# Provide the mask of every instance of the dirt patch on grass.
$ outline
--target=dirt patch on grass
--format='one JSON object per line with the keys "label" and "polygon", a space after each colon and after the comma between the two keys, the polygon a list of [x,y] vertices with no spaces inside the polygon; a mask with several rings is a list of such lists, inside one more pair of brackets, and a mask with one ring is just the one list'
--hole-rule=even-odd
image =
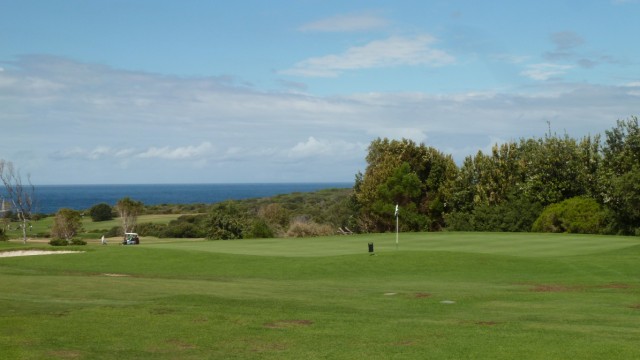
{"label": "dirt patch on grass", "polygon": [[630,308],[640,310],[640,304],[633,304],[635,305],[631,305]]}
{"label": "dirt patch on grass", "polygon": [[112,277],[127,277],[132,276],[127,274],[109,273],[105,273],[101,275],[103,276]]}
{"label": "dirt patch on grass", "polygon": [[494,321],[479,321],[475,322],[476,325],[487,326],[493,326],[498,324],[498,322]]}
{"label": "dirt patch on grass", "polygon": [[394,343],[393,344],[393,345],[398,346],[412,346],[416,345],[416,341],[406,340],[405,341],[401,341]]}
{"label": "dirt patch on grass", "polygon": [[174,309],[166,308],[156,308],[150,310],[150,314],[155,315],[163,315],[172,314],[176,312]]}
{"label": "dirt patch on grass", "polygon": [[48,354],[51,358],[66,359],[74,359],[81,358],[82,354],[81,352],[72,350],[57,350],[53,351],[49,351]]}
{"label": "dirt patch on grass", "polygon": [[572,286],[553,284],[537,284],[533,285],[529,284],[529,286],[532,286],[531,291],[538,292],[562,292],[581,291],[593,289],[629,289],[634,287],[628,284],[620,283],[609,283],[611,284],[597,285],[584,285],[582,286],[578,285]]}
{"label": "dirt patch on grass", "polygon": [[628,289],[632,288],[632,286],[628,284],[618,283],[614,283],[610,284],[607,284],[599,286],[600,288],[613,289]]}
{"label": "dirt patch on grass", "polygon": [[266,328],[277,329],[297,327],[302,327],[309,326],[313,324],[313,321],[309,320],[306,320],[299,319],[295,320],[282,320],[273,322],[265,323],[264,325]]}
{"label": "dirt patch on grass", "polygon": [[168,343],[169,344],[180,350],[189,350],[194,349],[197,347],[196,346],[190,343],[188,343],[182,340],[176,339],[171,339],[167,341]]}
{"label": "dirt patch on grass", "polygon": [[573,287],[561,285],[560,285],[539,284],[541,285],[534,285],[534,286],[531,290],[531,291],[538,292],[566,292],[578,290],[578,288],[577,287]]}
{"label": "dirt patch on grass", "polygon": [[253,344],[251,347],[251,351],[259,353],[266,352],[283,351],[288,349],[287,345],[283,343],[273,342],[274,343],[269,343]]}
{"label": "dirt patch on grass", "polygon": [[416,298],[427,298],[433,296],[429,293],[415,293],[414,296]]}

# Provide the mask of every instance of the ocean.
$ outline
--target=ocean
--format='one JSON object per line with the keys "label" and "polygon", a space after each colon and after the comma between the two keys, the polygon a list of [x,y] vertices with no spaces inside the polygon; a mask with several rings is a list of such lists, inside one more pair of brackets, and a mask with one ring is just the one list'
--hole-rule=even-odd
{"label": "ocean", "polygon": [[126,197],[142,202],[146,205],[173,204],[214,203],[229,200],[236,200],[265,197],[296,192],[310,192],[323,189],[336,188],[351,188],[353,183],[257,183],[255,184],[181,184],[119,185],[40,185],[35,187],[36,208],[34,212],[49,214],[55,213],[59,208],[70,208],[76,210],[85,210],[99,203],[106,203],[113,206],[119,200]]}

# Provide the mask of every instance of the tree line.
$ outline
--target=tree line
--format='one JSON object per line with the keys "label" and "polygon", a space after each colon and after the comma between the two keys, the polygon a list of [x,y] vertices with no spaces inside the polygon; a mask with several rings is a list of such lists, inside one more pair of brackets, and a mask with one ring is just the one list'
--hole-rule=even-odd
{"label": "tree line", "polygon": [[[640,128],[637,117],[617,121],[615,126],[602,135],[588,136],[578,139],[549,132],[540,138],[527,138],[494,145],[489,154],[481,151],[465,158],[461,165],[455,164],[453,157],[423,143],[419,144],[407,139],[395,140],[379,138],[372,141],[368,149],[365,172],[356,173],[353,189],[337,189],[308,193],[297,193],[265,198],[207,204],[148,206],[128,198],[121,199],[113,208],[105,203],[96,205],[88,211],[95,222],[119,216],[123,225],[113,229],[106,235],[113,236],[135,230],[143,236],[228,239],[313,236],[357,232],[365,233],[395,231],[395,206],[399,205],[400,231],[529,231],[640,235]],[[18,209],[26,242],[26,223],[31,217],[33,185],[23,183],[19,173],[10,162],[0,161],[0,175],[14,209]],[[51,236],[70,242],[81,230],[79,212],[62,208],[56,215]],[[184,215],[168,224],[136,224],[137,215],[147,213],[184,213],[187,208],[196,213]]]}
{"label": "tree line", "polygon": [[541,138],[531,138],[494,145],[490,153],[479,151],[474,155],[466,157],[459,167],[452,157],[434,148],[405,139],[400,140],[376,139],[369,145],[366,171],[356,175],[352,205],[357,221],[357,229],[362,232],[376,232],[393,231],[395,224],[394,214],[395,204],[400,205],[401,231],[436,231],[444,229],[458,231],[529,231],[595,233],[640,235],[640,130],[636,116],[623,120],[618,120],[615,126],[603,134],[575,139],[566,134],[560,136],[550,131]]}

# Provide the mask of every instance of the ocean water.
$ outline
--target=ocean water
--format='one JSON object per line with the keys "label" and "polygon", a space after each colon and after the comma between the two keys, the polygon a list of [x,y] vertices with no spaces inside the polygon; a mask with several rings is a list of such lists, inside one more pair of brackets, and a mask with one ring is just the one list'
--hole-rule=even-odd
{"label": "ocean water", "polygon": [[142,202],[146,205],[203,203],[207,204],[230,200],[236,200],[265,197],[296,192],[310,192],[323,189],[336,188],[350,188],[354,185],[350,183],[259,183],[255,184],[162,184],[140,185],[40,185],[35,187],[35,195],[37,204],[35,212],[50,214],[61,208],[70,208],[76,210],[85,210],[99,203],[106,203],[113,206],[119,200],[126,197]]}

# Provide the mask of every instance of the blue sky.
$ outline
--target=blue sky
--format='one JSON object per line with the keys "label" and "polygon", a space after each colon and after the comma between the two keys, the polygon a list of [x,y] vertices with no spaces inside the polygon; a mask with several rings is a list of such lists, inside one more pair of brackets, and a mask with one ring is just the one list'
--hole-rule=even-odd
{"label": "blue sky", "polygon": [[408,138],[451,154],[456,161],[504,141],[543,136],[549,130],[577,138],[611,129],[617,120],[640,114],[640,0],[544,1],[380,1],[282,0],[271,1],[63,0],[0,0],[0,158],[12,161],[37,184],[292,182],[352,181],[357,171],[365,171],[367,146],[375,137]]}

